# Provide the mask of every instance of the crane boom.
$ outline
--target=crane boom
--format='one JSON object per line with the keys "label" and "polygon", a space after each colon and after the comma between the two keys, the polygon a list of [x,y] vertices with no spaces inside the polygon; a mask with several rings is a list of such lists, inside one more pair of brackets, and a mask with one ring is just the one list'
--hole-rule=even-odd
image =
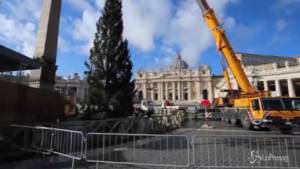
{"label": "crane boom", "polygon": [[229,75],[227,70],[224,70],[223,73],[224,78],[226,82],[228,90],[232,90],[232,85],[231,84]]}
{"label": "crane boom", "polygon": [[216,16],[213,10],[209,6],[206,0],[197,0],[198,3],[203,13],[203,17],[209,28],[212,34],[215,39],[217,48],[221,53],[224,57],[226,61],[238,84],[238,85],[245,94],[252,94],[257,93],[257,92],[250,83],[240,63],[240,62],[236,56],[234,51],[232,47],[225,34],[225,33],[224,29],[222,29]]}
{"label": "crane boom", "polygon": [[[246,129],[250,129],[264,127],[268,125],[277,125],[280,129],[283,126],[291,130],[295,126],[300,125],[300,109],[296,104],[300,105],[300,98],[286,97],[269,97],[269,91],[257,91],[250,83],[230,43],[225,34],[224,28],[222,29],[214,12],[209,6],[206,0],[197,0],[203,13],[203,17],[215,39],[217,48],[226,61],[229,68],[242,91],[235,94],[234,89],[227,99],[231,99],[227,103],[223,102],[223,106],[232,106],[234,111],[231,112],[223,111],[225,117],[232,123],[238,124],[239,123]],[[229,79],[225,71],[224,76],[225,80]],[[293,105],[291,109],[287,105]]]}

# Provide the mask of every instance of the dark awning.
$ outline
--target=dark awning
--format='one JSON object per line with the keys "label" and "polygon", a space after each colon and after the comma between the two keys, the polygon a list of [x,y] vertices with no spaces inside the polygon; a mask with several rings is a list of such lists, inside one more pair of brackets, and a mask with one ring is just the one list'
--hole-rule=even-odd
{"label": "dark awning", "polygon": [[39,62],[28,57],[22,54],[10,49],[0,45],[0,72],[12,71],[21,70],[27,70],[36,69],[40,68],[40,64]]}

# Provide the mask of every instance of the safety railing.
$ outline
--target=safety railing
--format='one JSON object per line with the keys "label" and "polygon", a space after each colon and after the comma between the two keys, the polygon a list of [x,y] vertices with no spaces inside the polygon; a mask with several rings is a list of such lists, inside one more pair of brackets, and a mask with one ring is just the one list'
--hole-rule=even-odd
{"label": "safety railing", "polygon": [[13,133],[13,138],[15,141],[15,146],[20,149],[25,151],[36,152],[44,154],[50,154],[49,150],[51,149],[52,132],[50,130],[37,127],[33,126],[17,125],[10,125],[15,129]]}
{"label": "safety railing", "polygon": [[174,167],[185,167],[189,166],[190,158],[190,149],[189,140],[186,136],[178,135],[164,135],[142,134],[109,133],[88,133],[86,136],[86,153],[85,157],[87,162],[93,162],[97,164],[102,163],[122,164],[141,165],[155,166]]}
{"label": "safety railing", "polygon": [[25,133],[16,132],[17,137],[15,139],[17,142],[21,142],[21,144],[17,143],[19,149],[27,151],[36,152],[45,154],[49,154],[51,153],[67,157],[72,159],[72,168],[74,168],[75,160],[79,160],[83,158],[84,152],[84,136],[81,131],[77,131],[62,129],[38,126],[10,125],[14,127]]}
{"label": "safety railing", "polygon": [[44,153],[51,153],[70,158],[72,159],[72,168],[74,168],[75,160],[79,160],[84,159],[85,161],[95,163],[98,168],[98,164],[109,164],[163,167],[180,167],[215,168],[269,168],[296,169],[300,168],[300,136],[254,135],[202,135],[190,137],[183,135],[149,134],[108,133],[98,133],[92,132],[85,135],[79,131],[44,127],[22,126],[15,125],[14,127],[18,129],[20,146],[27,151],[33,151]]}
{"label": "safety railing", "polygon": [[82,132],[78,131],[69,130],[53,128],[50,128],[48,129],[52,131],[52,143],[51,152],[60,155],[74,159],[75,159],[79,160],[83,158],[84,144],[84,136]]}
{"label": "safety railing", "polygon": [[198,167],[209,168],[272,168],[293,169],[299,168],[300,164],[300,151],[299,153],[300,145],[300,137],[280,136],[252,136],[234,135],[219,136],[221,135],[213,136],[206,136],[203,135],[199,136],[195,136],[192,138],[193,156],[193,165]]}

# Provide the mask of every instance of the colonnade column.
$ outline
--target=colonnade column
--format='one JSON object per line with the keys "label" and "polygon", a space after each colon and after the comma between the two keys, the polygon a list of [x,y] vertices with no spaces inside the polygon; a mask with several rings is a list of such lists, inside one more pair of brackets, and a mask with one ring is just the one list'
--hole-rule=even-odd
{"label": "colonnade column", "polygon": [[275,84],[276,94],[277,96],[281,96],[282,95],[281,91],[280,84],[279,80],[275,80]]}
{"label": "colonnade column", "polygon": [[288,85],[288,92],[290,97],[295,97],[296,95],[295,94],[295,90],[294,85],[292,79],[287,79]]}
{"label": "colonnade column", "polygon": [[191,98],[192,91],[191,86],[192,88],[191,81],[189,81],[188,84],[188,100],[191,100],[192,96]]}
{"label": "colonnade column", "polygon": [[263,81],[264,85],[264,91],[269,91],[268,82],[269,81]]}
{"label": "colonnade column", "polygon": [[154,86],[152,82],[150,88],[151,86],[151,98],[149,99],[154,100]]}

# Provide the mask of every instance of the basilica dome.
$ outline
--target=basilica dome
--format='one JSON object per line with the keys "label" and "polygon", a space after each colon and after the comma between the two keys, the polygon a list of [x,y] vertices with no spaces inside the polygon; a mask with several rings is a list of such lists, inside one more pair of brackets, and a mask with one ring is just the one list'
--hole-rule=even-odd
{"label": "basilica dome", "polygon": [[170,66],[171,69],[175,70],[184,69],[188,69],[189,67],[189,66],[182,58],[180,54],[178,54],[176,58]]}

